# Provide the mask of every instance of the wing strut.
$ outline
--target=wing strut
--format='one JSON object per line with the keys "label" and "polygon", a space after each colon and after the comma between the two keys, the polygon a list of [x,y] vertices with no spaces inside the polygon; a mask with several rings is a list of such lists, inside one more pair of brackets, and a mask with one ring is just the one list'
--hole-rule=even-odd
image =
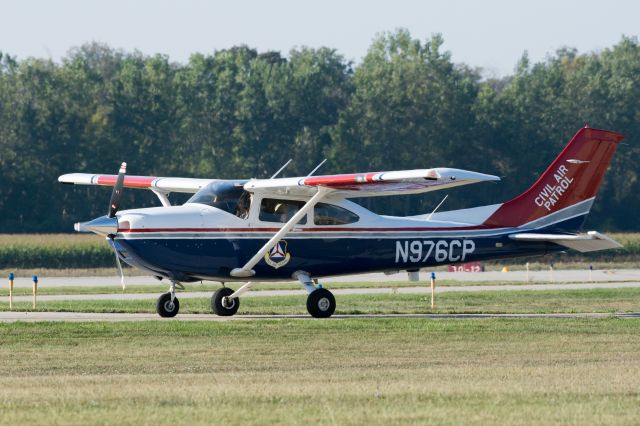
{"label": "wing strut", "polygon": [[255,255],[241,268],[234,268],[230,273],[231,276],[236,277],[241,277],[245,278],[255,275],[253,268],[264,256],[266,253],[274,247],[276,243],[280,241],[315,205],[318,202],[328,193],[332,191],[331,189],[321,186],[320,186],[314,196],[299,210],[294,215],[261,249],[257,251]]}
{"label": "wing strut", "polygon": [[150,189],[159,199],[161,203],[164,207],[169,207],[172,205],[171,204],[168,198],[168,193],[159,190],[154,188]]}

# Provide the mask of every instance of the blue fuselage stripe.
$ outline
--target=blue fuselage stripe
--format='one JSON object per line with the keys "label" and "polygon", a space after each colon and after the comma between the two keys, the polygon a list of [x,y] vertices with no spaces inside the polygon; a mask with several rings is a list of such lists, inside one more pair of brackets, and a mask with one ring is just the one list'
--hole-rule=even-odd
{"label": "blue fuselage stripe", "polygon": [[[509,238],[509,234],[541,231],[563,233],[581,228],[585,215],[552,224],[544,228],[526,230],[514,228],[501,229],[428,232],[333,232],[293,233],[280,242],[278,249],[268,255],[255,266],[255,280],[290,280],[295,272],[303,271],[314,277],[355,274],[375,271],[408,270],[450,264],[514,257],[540,255],[566,248],[553,243],[541,241],[535,242],[515,241]],[[153,274],[184,282],[201,280],[232,281],[231,270],[243,266],[268,240],[273,234],[249,232],[237,233],[196,232],[176,233],[141,233],[118,234],[114,241],[121,257],[125,262],[148,271]]]}
{"label": "blue fuselage stripe", "polygon": [[[415,269],[438,265],[520,256],[539,255],[562,248],[554,244],[543,242],[516,242],[504,235],[495,237],[459,238],[424,237],[364,238],[285,239],[281,243],[281,251],[262,260],[254,267],[256,280],[291,279],[294,272],[304,271],[315,277],[352,274],[376,271]],[[190,281],[204,279],[230,281],[230,272],[233,268],[241,267],[266,243],[267,239],[190,238],[186,239],[174,238],[169,239],[150,238],[146,239],[116,239],[116,243],[123,259],[132,265],[148,270],[155,274],[182,281]],[[288,254],[288,260],[281,255]]]}

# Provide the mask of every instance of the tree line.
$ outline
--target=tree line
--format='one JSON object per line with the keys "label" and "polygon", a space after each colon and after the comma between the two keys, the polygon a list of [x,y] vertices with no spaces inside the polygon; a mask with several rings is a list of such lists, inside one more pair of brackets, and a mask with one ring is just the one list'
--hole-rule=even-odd
{"label": "tree line", "polygon": [[[502,182],[452,190],[441,210],[501,202],[523,191],[534,181],[577,130],[586,124],[627,134],[615,157],[588,222],[590,226],[605,230],[639,230],[640,224],[632,212],[640,210],[640,171],[635,162],[640,146],[640,46],[636,38],[623,37],[616,45],[598,52],[580,53],[567,47],[532,65],[525,52],[510,75],[496,80],[483,78],[480,70],[453,61],[439,34],[425,40],[414,39],[406,29],[376,36],[363,60],[355,66],[332,48],[295,48],[285,56],[278,52],[260,52],[244,45],[208,54],[193,54],[187,63],[174,63],[165,55],[149,56],[92,43],[73,50],[59,62],[37,58],[19,59],[0,51],[0,232],[70,232],[72,223],[106,214],[110,190],[92,187],[71,187],[57,184],[58,175],[69,172],[116,173],[121,161],[127,161],[129,174],[215,178],[268,177],[290,158],[294,158],[284,176],[305,175],[326,157],[328,161],[318,173],[333,173],[438,167],[456,167],[503,176]],[[439,192],[433,194],[362,200],[368,207],[387,215],[430,212],[445,194]],[[159,204],[149,191],[126,190],[122,209]],[[175,193],[171,199],[177,203],[186,199]]]}

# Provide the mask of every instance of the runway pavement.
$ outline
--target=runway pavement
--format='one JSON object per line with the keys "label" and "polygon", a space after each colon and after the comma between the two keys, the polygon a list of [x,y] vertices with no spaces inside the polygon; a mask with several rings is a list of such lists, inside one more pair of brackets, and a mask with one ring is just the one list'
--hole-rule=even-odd
{"label": "runway pavement", "polygon": [[173,318],[162,318],[155,314],[117,313],[80,313],[58,312],[0,312],[0,322],[11,322],[22,321],[26,322],[59,321],[75,322],[100,321],[112,322],[133,321],[248,321],[297,319],[323,321],[356,318],[369,319],[392,318],[415,318],[428,320],[449,319],[518,318],[547,318],[566,319],[585,318],[598,319],[614,317],[619,318],[640,318],[640,312],[628,313],[582,313],[540,314],[369,314],[347,315],[335,315],[328,319],[315,319],[307,315],[239,315],[231,317],[221,317],[210,314],[180,314]]}
{"label": "runway pavement", "polygon": [[[594,270],[590,275],[588,269],[576,270],[532,271],[527,275],[526,271],[518,271],[502,272],[494,271],[474,273],[456,272],[436,272],[438,280],[517,282],[600,282],[623,281],[640,281],[640,270]],[[89,277],[53,277],[39,276],[39,286],[55,287],[68,286],[120,286],[120,279],[116,275],[114,270],[114,276],[106,277],[93,276]],[[385,282],[392,283],[409,281],[405,272],[395,274],[389,275],[381,273],[375,273],[324,278],[320,281],[328,284],[335,282]],[[126,285],[156,285],[162,282],[152,277],[143,276],[125,277]],[[26,287],[30,288],[32,284],[31,277],[21,277],[17,276],[14,284],[15,288]],[[429,282],[431,272],[424,270],[420,272],[420,282]]]}
{"label": "runway pavement", "polygon": [[[439,281],[451,279],[462,281],[486,281],[487,285],[449,286],[436,286],[436,293],[457,292],[571,290],[605,288],[640,288],[640,270],[594,271],[590,277],[587,271],[568,270],[570,271],[554,271],[554,280],[565,284],[549,283],[549,271],[531,272],[528,277],[525,271],[505,272],[459,273],[441,272],[437,274]],[[393,275],[377,274],[368,274],[345,277],[337,277],[321,280],[336,296],[366,294],[430,294],[429,274],[421,271],[421,281],[410,287],[393,287],[394,283],[407,282],[407,275],[403,273]],[[0,312],[0,322],[25,321],[124,321],[165,320],[155,314],[39,312]],[[397,315],[335,315],[334,318],[423,318],[427,319],[454,318],[598,318],[613,316],[620,317],[640,317],[640,313],[623,313],[619,314],[597,313],[585,314],[449,314]],[[38,301],[141,300],[155,300],[159,294],[154,292],[144,293],[115,293],[104,294],[38,295]],[[113,286],[115,291],[119,286],[119,279],[115,277],[40,277],[39,286],[55,287],[78,286]],[[280,319],[302,318],[311,319],[306,315],[271,315],[220,317],[213,315],[180,314],[176,319],[207,321]],[[304,289],[287,289],[285,290],[261,290],[248,292],[242,297],[306,296]],[[389,283],[386,287],[338,289],[331,289],[331,282],[368,282]],[[131,277],[127,279],[128,285],[157,285],[159,281],[150,277]],[[203,292],[178,292],[179,299],[211,297],[211,291]],[[17,278],[15,287],[31,287],[31,279]],[[31,301],[31,296],[14,296],[14,302]],[[522,284],[492,285],[491,282],[522,282]],[[0,303],[8,302],[8,296],[0,298]],[[539,281],[547,281],[544,285]],[[527,284],[527,278],[532,282]]]}

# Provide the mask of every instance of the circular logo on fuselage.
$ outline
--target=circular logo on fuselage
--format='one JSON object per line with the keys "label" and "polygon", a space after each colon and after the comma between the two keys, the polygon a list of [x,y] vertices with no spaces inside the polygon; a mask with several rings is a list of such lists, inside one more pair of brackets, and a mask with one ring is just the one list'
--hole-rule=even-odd
{"label": "circular logo on fuselage", "polygon": [[277,243],[274,246],[270,251],[265,254],[264,258],[266,263],[276,269],[280,268],[288,263],[291,257],[289,252],[287,252],[287,248],[288,244],[285,240],[282,240]]}

